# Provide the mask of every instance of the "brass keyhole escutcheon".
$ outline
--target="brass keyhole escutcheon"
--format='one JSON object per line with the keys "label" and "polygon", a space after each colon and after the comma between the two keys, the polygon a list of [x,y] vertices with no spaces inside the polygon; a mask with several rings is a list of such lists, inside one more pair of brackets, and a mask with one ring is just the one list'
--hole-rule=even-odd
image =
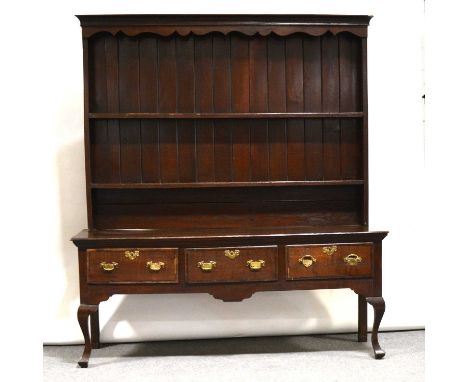
{"label": "brass keyhole escutcheon", "polygon": [[225,253],[224,251],[225,256],[232,260],[239,256],[240,252],[240,250],[236,249],[234,250],[225,250]]}
{"label": "brass keyhole escutcheon", "polygon": [[313,256],[309,255],[304,255],[299,259],[299,263],[300,263],[305,267],[307,268],[311,266],[317,261]]}
{"label": "brass keyhole escutcheon", "polygon": [[125,257],[130,260],[134,260],[140,255],[139,250],[136,250],[132,251],[128,250],[126,251],[125,252]]}
{"label": "brass keyhole escutcheon", "polygon": [[351,266],[355,266],[359,264],[358,263],[362,262],[362,258],[359,256],[355,254],[350,254],[343,259],[345,263]]}
{"label": "brass keyhole escutcheon", "polygon": [[337,251],[337,246],[335,245],[331,246],[326,246],[322,248],[323,253],[330,256],[331,255]]}
{"label": "brass keyhole escutcheon", "polygon": [[247,262],[247,266],[249,267],[251,271],[257,271],[261,270],[261,268],[265,266],[265,261],[263,260],[248,260]]}
{"label": "brass keyhole escutcheon", "polygon": [[210,272],[216,267],[216,263],[215,261],[211,261],[205,262],[206,261],[201,261],[198,263],[198,267],[203,271],[206,272]]}
{"label": "brass keyhole escutcheon", "polygon": [[116,262],[111,262],[109,263],[105,262],[101,262],[100,265],[101,269],[102,269],[107,272],[111,272],[115,270],[118,266],[118,263]]}
{"label": "brass keyhole escutcheon", "polygon": [[151,271],[157,272],[161,270],[165,267],[165,263],[163,262],[158,262],[148,261],[147,264],[148,269]]}

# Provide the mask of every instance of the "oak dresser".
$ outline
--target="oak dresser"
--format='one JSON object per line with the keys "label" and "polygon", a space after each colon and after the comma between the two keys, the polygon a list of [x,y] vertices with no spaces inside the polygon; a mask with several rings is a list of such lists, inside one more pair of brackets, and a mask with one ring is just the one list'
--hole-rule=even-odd
{"label": "oak dresser", "polygon": [[82,28],[84,79],[84,133],[88,227],[71,239],[78,248],[81,302],[77,316],[86,342],[79,366],[87,367],[92,348],[99,348],[99,304],[114,294],[207,293],[224,301],[241,301],[256,292],[271,291],[351,288],[358,296],[358,341],[367,341],[367,302],[374,307],[372,343],[376,359],[385,356],[378,342],[378,329],[386,306],[382,297],[382,241],[388,232],[368,230],[368,167],[367,32],[370,16],[287,15],[78,15]]}

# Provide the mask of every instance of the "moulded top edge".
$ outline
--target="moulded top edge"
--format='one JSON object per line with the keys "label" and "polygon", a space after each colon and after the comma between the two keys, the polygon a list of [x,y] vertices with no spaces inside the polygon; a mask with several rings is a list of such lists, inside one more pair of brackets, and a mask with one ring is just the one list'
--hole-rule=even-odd
{"label": "moulded top edge", "polygon": [[286,36],[296,33],[303,33],[313,36],[319,36],[329,32],[335,35],[344,32],[349,32],[359,37],[367,37],[367,29],[371,16],[308,15],[90,15],[86,16],[77,16],[80,20],[84,39],[99,33],[110,33],[115,36],[119,33],[129,36],[135,36],[146,33],[167,36],[175,34],[182,36],[192,34],[200,36],[216,32],[226,35],[235,32],[250,36],[259,35],[264,36],[275,34],[279,36]]}
{"label": "moulded top edge", "polygon": [[76,15],[83,27],[90,26],[120,26],[124,25],[143,26],[172,25],[175,23],[195,25],[219,25],[237,23],[240,25],[292,25],[344,25],[367,26],[373,16],[367,15],[341,15],[319,14],[233,14],[158,14],[106,14],[98,15]]}

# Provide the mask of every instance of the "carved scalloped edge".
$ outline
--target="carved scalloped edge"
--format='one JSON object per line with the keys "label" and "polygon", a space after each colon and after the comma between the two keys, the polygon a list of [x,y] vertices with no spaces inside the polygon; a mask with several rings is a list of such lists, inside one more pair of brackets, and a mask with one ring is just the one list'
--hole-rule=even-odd
{"label": "carved scalloped edge", "polygon": [[221,301],[228,302],[239,302],[245,299],[247,299],[251,297],[255,292],[255,290],[242,289],[238,290],[234,290],[229,292],[224,290],[219,290],[211,292],[209,292],[210,295],[216,299],[223,300]]}
{"label": "carved scalloped edge", "polygon": [[303,33],[312,36],[320,36],[329,33],[336,35],[339,33],[346,32],[353,34],[359,37],[367,37],[367,27],[365,26],[284,26],[218,26],[214,27],[208,26],[167,26],[161,25],[159,26],[97,27],[83,27],[83,38],[89,38],[96,34],[104,32],[110,33],[114,36],[120,33],[130,37],[134,37],[145,33],[158,35],[166,37],[176,34],[180,36],[186,36],[190,34],[201,36],[214,32],[221,33],[225,35],[236,32],[248,36],[253,36],[258,34],[262,36],[266,36],[273,34],[284,37],[296,33]]}

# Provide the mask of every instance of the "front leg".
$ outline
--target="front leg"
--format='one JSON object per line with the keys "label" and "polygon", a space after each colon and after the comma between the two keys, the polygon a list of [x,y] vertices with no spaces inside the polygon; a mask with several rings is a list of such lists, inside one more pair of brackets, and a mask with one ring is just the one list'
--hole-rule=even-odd
{"label": "front leg", "polygon": [[100,347],[100,335],[99,314],[99,307],[95,312],[91,313],[91,335],[92,349],[99,349]]}
{"label": "front leg", "polygon": [[366,297],[363,295],[359,294],[358,297],[358,342],[367,342],[367,304]]}
{"label": "front leg", "polygon": [[78,363],[80,367],[84,368],[88,368],[88,363],[91,352],[92,347],[90,335],[89,330],[89,318],[91,314],[95,313],[98,309],[98,305],[91,305],[81,304],[78,309],[77,316],[81,329],[83,333],[85,344],[84,350],[81,358]]}
{"label": "front leg", "polygon": [[382,359],[385,355],[385,351],[382,350],[378,341],[378,332],[379,328],[383,315],[385,311],[385,300],[381,297],[367,297],[366,299],[369,304],[373,306],[374,310],[374,319],[371,339],[375,357],[377,359]]}

